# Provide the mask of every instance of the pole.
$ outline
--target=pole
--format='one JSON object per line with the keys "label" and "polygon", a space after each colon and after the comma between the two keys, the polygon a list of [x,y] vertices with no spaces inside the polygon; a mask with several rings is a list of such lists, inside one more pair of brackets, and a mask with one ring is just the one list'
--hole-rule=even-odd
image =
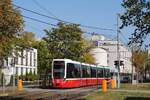
{"label": "pole", "polygon": [[98,88],[98,64],[96,64],[96,72],[97,84],[97,90]]}
{"label": "pole", "polygon": [[14,56],[13,67],[13,92],[15,92],[15,62],[16,58]]}
{"label": "pole", "polygon": [[[132,56],[131,58],[132,62],[131,60],[132,65],[131,63],[132,69],[132,84],[134,84],[134,75],[133,62],[133,41],[131,45],[132,46],[131,49]],[[133,35],[132,38],[133,40]]]}
{"label": "pole", "polygon": [[2,77],[2,81],[3,89],[2,87],[3,93],[4,95],[5,91],[5,76],[3,72]]}
{"label": "pole", "polygon": [[118,69],[117,82],[117,88],[120,88],[120,55],[119,48],[120,50],[119,45],[119,31],[120,33],[119,28],[119,14],[117,14],[117,55],[118,67],[117,65]]}

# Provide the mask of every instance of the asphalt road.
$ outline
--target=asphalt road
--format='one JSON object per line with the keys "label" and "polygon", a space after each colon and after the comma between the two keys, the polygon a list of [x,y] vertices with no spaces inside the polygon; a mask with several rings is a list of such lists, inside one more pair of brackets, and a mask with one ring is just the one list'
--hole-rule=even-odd
{"label": "asphalt road", "polygon": [[29,87],[31,88],[23,88],[23,91],[18,92],[14,93],[10,93],[9,95],[3,96],[0,97],[0,100],[40,100],[38,99],[43,100],[53,100],[66,99],[70,100],[71,98],[71,100],[83,97],[84,96],[85,96],[90,93],[97,90],[97,87],[84,87],[80,88],[68,89],[47,89],[37,88],[33,88]]}

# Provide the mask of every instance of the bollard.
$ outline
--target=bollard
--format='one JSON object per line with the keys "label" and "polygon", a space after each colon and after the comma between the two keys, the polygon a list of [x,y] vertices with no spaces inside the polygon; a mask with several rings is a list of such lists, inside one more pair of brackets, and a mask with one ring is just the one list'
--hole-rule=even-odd
{"label": "bollard", "polygon": [[106,80],[102,80],[102,92],[107,92],[107,81]]}
{"label": "bollard", "polygon": [[18,80],[18,89],[20,92],[23,88],[22,84],[22,80],[20,80],[22,79]]}
{"label": "bollard", "polygon": [[115,80],[113,79],[110,81],[111,89],[114,89],[116,87]]}

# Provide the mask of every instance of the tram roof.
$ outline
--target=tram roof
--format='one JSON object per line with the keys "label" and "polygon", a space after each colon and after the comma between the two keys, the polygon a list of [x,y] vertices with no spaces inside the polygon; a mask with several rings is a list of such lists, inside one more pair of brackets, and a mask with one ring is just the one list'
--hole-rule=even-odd
{"label": "tram roof", "polygon": [[80,64],[80,62],[74,61],[70,59],[53,59],[53,61],[63,61],[67,62],[72,63]]}
{"label": "tram roof", "polygon": [[70,63],[80,64],[93,67],[102,68],[109,69],[113,72],[118,72],[118,70],[114,67],[109,66],[97,65],[90,64],[78,62],[79,61],[74,61],[70,59],[53,59],[53,61],[64,61]]}

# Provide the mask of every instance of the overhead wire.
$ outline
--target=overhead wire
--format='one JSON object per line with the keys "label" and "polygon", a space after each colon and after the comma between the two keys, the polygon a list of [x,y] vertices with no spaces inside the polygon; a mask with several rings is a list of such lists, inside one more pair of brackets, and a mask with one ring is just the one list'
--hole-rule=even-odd
{"label": "overhead wire", "polygon": [[30,17],[23,15],[21,15],[22,17],[32,20],[45,24],[53,26],[57,26],[57,25],[49,23],[46,22],[35,18]]}
{"label": "overhead wire", "polygon": [[[28,19],[41,23],[46,24],[52,26],[57,26],[57,25],[46,22],[32,17],[30,17],[20,14],[20,16],[21,16]],[[12,11],[7,11],[11,13],[18,14]]]}
{"label": "overhead wire", "polygon": [[72,24],[76,24],[81,26],[82,27],[91,29],[95,29],[109,31],[115,31],[117,30],[106,28],[102,28],[94,26],[84,25],[77,23],[75,23],[67,21],[62,20],[51,16],[48,16],[44,14],[39,13],[35,11],[24,8],[17,5],[13,4],[14,6],[19,8],[25,11],[29,11],[28,12],[36,14],[41,16],[55,20],[66,23]]}
{"label": "overhead wire", "polygon": [[45,11],[49,14],[56,18],[59,18],[57,16],[53,14],[53,13],[43,6],[36,0],[32,0],[33,3],[38,6],[41,10]]}
{"label": "overhead wire", "polygon": [[[46,22],[35,18],[26,16],[21,14],[22,17],[32,20],[38,22],[49,25],[53,26],[57,26],[57,25]],[[62,20],[52,17],[38,13],[34,11],[23,8],[19,6],[13,5],[15,6],[22,9],[33,13],[36,14],[49,18],[60,21],[62,21]],[[92,34],[94,33],[92,32],[83,31],[83,32],[91,35]],[[127,40],[121,32],[122,37],[127,41]],[[113,31],[115,30],[109,29],[103,29],[101,28],[103,30],[109,30]],[[84,27],[90,27],[88,28],[92,27],[95,28],[97,27],[89,26],[91,27],[87,26],[86,26]],[[74,41],[77,42],[82,42],[80,41]],[[100,29],[98,26],[97,28]],[[14,13],[16,12],[11,12]],[[70,22],[69,21],[69,23],[70,23]]]}
{"label": "overhead wire", "polygon": [[121,35],[126,42],[128,41],[128,40],[121,31],[120,33]]}

